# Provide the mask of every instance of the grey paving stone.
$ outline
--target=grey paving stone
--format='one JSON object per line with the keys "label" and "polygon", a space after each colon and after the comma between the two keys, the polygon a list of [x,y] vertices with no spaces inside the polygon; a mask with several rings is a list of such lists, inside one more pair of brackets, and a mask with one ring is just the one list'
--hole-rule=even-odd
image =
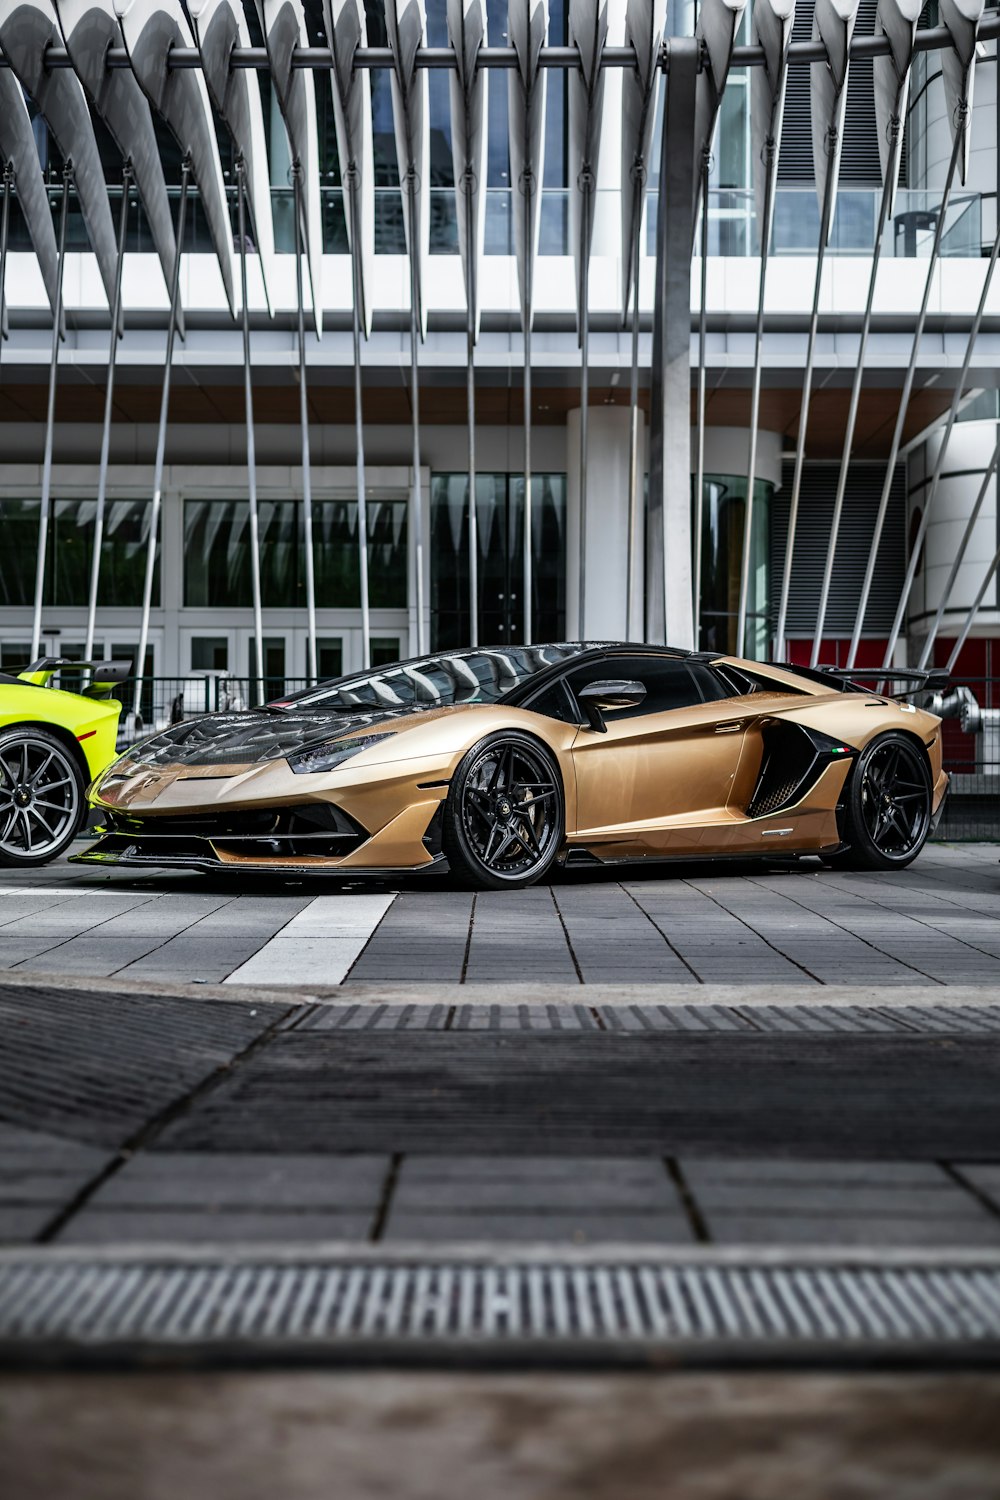
{"label": "grey paving stone", "polygon": [[57,1239],[57,1244],[92,1245],[155,1243],[210,1243],[277,1244],[307,1242],[366,1241],[371,1229],[371,1215],[361,1211],[335,1212],[237,1212],[230,1207],[219,1213],[210,1212],[102,1209],[89,1207],[72,1219]]}
{"label": "grey paving stone", "polygon": [[984,1214],[981,1218],[939,1219],[931,1217],[830,1215],[775,1218],[767,1214],[757,1215],[737,1214],[711,1214],[709,1224],[712,1241],[723,1245],[780,1244],[785,1245],[970,1248],[1000,1245],[1000,1221]]}
{"label": "grey paving stone", "polygon": [[125,1207],[218,1208],[229,1207],[268,1210],[295,1208],[317,1212],[362,1207],[375,1208],[381,1194],[390,1158],[377,1155],[334,1156],[330,1155],[296,1156],[226,1153],[209,1154],[144,1152],[132,1159],[103,1185],[90,1202],[96,1208]]}
{"label": "grey paving stone", "polygon": [[464,1214],[390,1213],[383,1239],[388,1242],[417,1241],[426,1243],[557,1244],[690,1244],[694,1240],[689,1224],[683,1216],[664,1213],[639,1214],[626,1212],[550,1214],[484,1213]]}

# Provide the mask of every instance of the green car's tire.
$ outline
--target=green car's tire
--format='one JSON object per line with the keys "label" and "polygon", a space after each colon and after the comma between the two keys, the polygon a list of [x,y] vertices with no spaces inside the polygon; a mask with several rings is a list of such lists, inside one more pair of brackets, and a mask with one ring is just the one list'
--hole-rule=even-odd
{"label": "green car's tire", "polygon": [[0,865],[10,867],[33,867],[45,864],[65,851],[80,827],[85,809],[85,778],[71,750],[56,736],[36,726],[12,727],[0,731]]}

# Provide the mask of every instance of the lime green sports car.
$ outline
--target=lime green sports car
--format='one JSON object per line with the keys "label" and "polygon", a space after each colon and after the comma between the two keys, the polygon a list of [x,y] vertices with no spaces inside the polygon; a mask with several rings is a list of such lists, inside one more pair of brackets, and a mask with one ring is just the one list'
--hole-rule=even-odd
{"label": "lime green sports car", "polygon": [[[132,662],[72,662],[46,657],[13,674],[0,673],[0,866],[30,867],[46,863],[66,849],[86,817],[86,787],[115,757],[120,702],[108,695],[131,674]],[[90,672],[90,683],[78,692],[50,687],[51,678],[81,671]]]}

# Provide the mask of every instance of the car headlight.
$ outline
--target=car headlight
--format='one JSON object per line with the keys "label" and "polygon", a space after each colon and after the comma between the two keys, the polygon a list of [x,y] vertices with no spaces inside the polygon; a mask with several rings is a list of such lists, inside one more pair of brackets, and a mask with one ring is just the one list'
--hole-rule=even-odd
{"label": "car headlight", "polygon": [[297,774],[322,773],[330,771],[358,753],[381,741],[391,737],[391,732],[344,738],[327,742],[287,757],[291,770]]}

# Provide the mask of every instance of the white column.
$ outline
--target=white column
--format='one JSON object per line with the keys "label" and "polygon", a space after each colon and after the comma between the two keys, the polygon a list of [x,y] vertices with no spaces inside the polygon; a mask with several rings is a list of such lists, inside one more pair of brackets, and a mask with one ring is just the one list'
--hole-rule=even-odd
{"label": "white column", "polygon": [[[588,513],[584,555],[586,566],[586,620],[579,621],[580,491],[580,409],[568,412],[566,431],[567,495],[567,634],[570,639],[620,640],[633,633],[626,629],[627,553],[630,409],[626,406],[590,408],[589,419]],[[640,438],[640,472],[645,473],[645,421],[641,417]],[[644,577],[641,528],[636,540],[638,578]]]}
{"label": "white column", "polygon": [[[923,637],[941,602],[941,594],[959,550],[964,532],[1000,431],[995,420],[957,422],[952,431],[924,547],[924,559],[914,581],[909,608],[910,629],[916,642]],[[983,580],[997,544],[996,478],[992,479],[956,579],[940,632],[941,637],[954,636],[961,626]],[[909,468],[908,535],[913,535],[926,502],[928,477],[933,472],[942,436],[939,430],[911,458]],[[995,631],[999,622],[995,592],[988,593],[978,617],[978,625]]]}

